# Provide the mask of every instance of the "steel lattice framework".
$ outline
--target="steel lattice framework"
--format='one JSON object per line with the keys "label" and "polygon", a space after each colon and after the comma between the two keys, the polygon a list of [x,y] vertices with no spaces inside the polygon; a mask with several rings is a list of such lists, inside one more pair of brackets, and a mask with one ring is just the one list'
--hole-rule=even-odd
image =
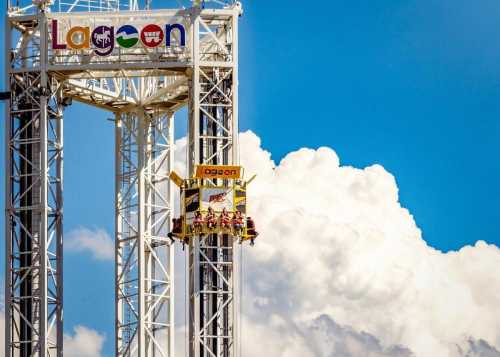
{"label": "steel lattice framework", "polygon": [[8,147],[7,156],[7,184],[6,235],[8,268],[6,278],[8,289],[6,296],[6,310],[7,318],[6,341],[11,341],[6,356],[25,356],[38,355],[39,351],[47,351],[48,355],[63,356],[58,346],[62,345],[62,185],[62,151],[63,147],[62,126],[62,109],[58,99],[61,93],[60,83],[54,80],[49,80],[43,73],[29,72],[10,76],[10,81],[12,96],[10,102],[6,130]]}
{"label": "steel lattice framework", "polygon": [[[217,2],[213,8],[202,9],[198,6],[174,10],[140,10],[136,0],[122,4],[117,0],[86,0],[62,1],[52,4],[43,1],[13,4],[9,2],[5,33],[7,86],[11,95],[6,110],[6,295],[6,334],[5,355],[11,357],[34,357],[63,356],[63,109],[74,100],[114,112],[116,165],[115,169],[116,253],[115,265],[116,331],[116,356],[173,357],[174,335],[174,248],[167,235],[173,215],[173,189],[168,177],[174,163],[173,146],[174,113],[185,105],[189,106],[188,153],[188,172],[192,173],[196,164],[238,164],[237,137],[237,92],[238,44],[237,21],[242,11],[240,5]],[[238,319],[239,305],[236,242],[230,235],[214,234],[192,240],[187,251],[189,292],[189,357],[238,357]],[[51,20],[57,19],[63,23],[74,21],[120,21],[131,17],[135,19],[176,18],[188,27],[187,49],[175,54],[158,48],[126,51],[117,47],[107,58],[76,51],[51,49]]]}
{"label": "steel lattice framework", "polygon": [[[238,33],[237,22],[239,13],[234,13],[222,29],[213,32],[208,24],[210,19],[204,16],[196,17],[194,25],[194,72],[192,78],[190,101],[189,134],[189,176],[193,175],[196,164],[239,165],[238,144],[237,95]],[[238,338],[239,294],[238,262],[236,249],[239,245],[232,235],[225,234],[212,234],[204,236],[199,236],[190,241],[188,253],[189,303],[189,356],[216,357],[228,357],[239,356]],[[218,40],[211,43],[203,42],[206,31],[212,36],[218,35]]]}
{"label": "steel lattice framework", "polygon": [[173,167],[173,158],[171,154],[173,138],[173,115],[158,113],[150,113],[140,110],[136,112],[118,115],[116,119],[117,190],[116,205],[117,218],[116,227],[116,286],[117,316],[116,337],[117,345],[116,356],[173,356],[173,343],[168,339],[173,338],[173,282],[173,250],[170,246],[172,241],[167,237],[170,227],[173,194],[168,175]]}

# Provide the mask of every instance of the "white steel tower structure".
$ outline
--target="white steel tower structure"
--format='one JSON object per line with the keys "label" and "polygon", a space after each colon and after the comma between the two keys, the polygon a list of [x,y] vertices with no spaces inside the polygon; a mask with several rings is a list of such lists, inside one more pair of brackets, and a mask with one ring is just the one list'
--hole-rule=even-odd
{"label": "white steel tower structure", "polygon": [[[193,70],[190,101],[188,147],[188,174],[193,177],[197,165],[239,165],[238,143],[238,18],[242,10],[238,4],[225,12],[226,18],[214,22],[214,13],[203,13],[194,19],[194,47]],[[188,252],[188,275],[189,357],[239,357],[238,334],[239,300],[239,288],[238,263],[236,249],[240,244],[231,234],[217,234],[199,235],[190,240]],[[215,185],[224,182],[211,182]],[[207,42],[211,37],[213,44]]]}
{"label": "white steel tower structure", "polygon": [[[5,140],[6,150],[6,274],[5,285],[6,329],[5,357],[63,357],[63,109],[75,100],[112,112],[115,124],[116,184],[115,201],[116,223],[115,295],[116,301],[116,356],[173,357],[174,336],[173,271],[174,251],[168,234],[173,213],[173,188],[168,176],[173,168],[173,141],[174,113],[183,106],[188,106],[189,119],[188,172],[192,175],[197,164],[238,165],[237,118],[238,18],[243,10],[238,3],[216,1],[184,9],[151,10],[148,0],[143,11],[136,0],[124,3],[119,0],[60,0],[53,4],[50,0],[9,0],[5,32],[6,62],[6,88],[9,92],[6,108]],[[189,357],[238,357],[238,263],[235,252],[236,240],[230,234],[212,234],[191,239],[188,250],[189,312]],[[212,184],[224,184],[224,180],[213,180]]]}

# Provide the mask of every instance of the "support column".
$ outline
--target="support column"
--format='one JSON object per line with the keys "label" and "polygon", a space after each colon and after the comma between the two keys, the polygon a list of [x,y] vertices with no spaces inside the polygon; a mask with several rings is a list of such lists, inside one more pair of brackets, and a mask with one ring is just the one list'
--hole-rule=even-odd
{"label": "support column", "polygon": [[6,177],[6,251],[7,255],[6,298],[6,356],[36,357],[61,356],[63,352],[62,299],[62,250],[62,227],[63,143],[61,92],[60,84],[56,80],[38,72],[24,72],[26,73],[9,74],[11,97],[6,127],[7,144]]}
{"label": "support column", "polygon": [[117,160],[116,175],[117,188],[116,197],[116,278],[117,316],[116,320],[117,356],[160,357],[170,357],[173,353],[174,332],[173,309],[173,285],[174,249],[168,236],[172,214],[173,198],[169,174],[173,167],[173,114],[138,108],[132,112],[121,114],[116,129]]}
{"label": "support column", "polygon": [[[5,220],[6,262],[5,296],[6,306],[5,337],[5,357],[42,357],[63,355],[63,331],[62,314],[63,296],[62,261],[63,229],[62,223],[63,209],[62,191],[63,181],[63,162],[62,98],[61,83],[49,75],[47,68],[47,37],[46,16],[42,10],[32,19],[33,33],[17,32],[17,37],[12,32],[11,18],[7,17],[5,37],[6,55],[5,62],[7,87],[12,95],[6,107],[6,124],[5,128],[6,162],[5,176],[6,180]],[[29,48],[36,41],[39,53],[31,54]],[[12,48],[12,40],[17,41],[16,50]],[[31,65],[38,61],[38,69]]]}
{"label": "support column", "polygon": [[[193,9],[193,69],[191,81],[188,140],[188,176],[194,175],[196,165],[202,164],[217,165],[238,165],[239,161],[237,145],[238,130],[237,109],[237,18],[239,14],[239,8],[233,7],[234,13],[225,23],[216,25],[210,24],[209,16],[205,17],[203,12]],[[237,239],[230,234],[211,234],[203,236],[194,236],[190,243],[188,255],[189,307],[189,357],[239,357],[237,328],[239,309],[239,301],[238,260],[234,252],[238,245]],[[205,180],[204,185],[226,185],[224,181]]]}
{"label": "support column", "polygon": [[119,284],[122,280],[121,276],[125,273],[123,266],[124,262],[122,258],[125,250],[126,243],[122,245],[123,235],[122,230],[126,222],[122,214],[121,206],[123,201],[122,196],[122,188],[126,181],[123,174],[125,165],[123,152],[124,150],[122,141],[123,135],[123,126],[122,115],[116,112],[115,117],[115,356],[119,356],[123,347],[125,330],[124,307],[123,301],[121,301],[123,294],[124,284]]}

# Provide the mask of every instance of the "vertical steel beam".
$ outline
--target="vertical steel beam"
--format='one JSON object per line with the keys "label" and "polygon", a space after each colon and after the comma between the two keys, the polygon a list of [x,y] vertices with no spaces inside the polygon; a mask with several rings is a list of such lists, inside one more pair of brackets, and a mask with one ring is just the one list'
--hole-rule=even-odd
{"label": "vertical steel beam", "polygon": [[[200,112],[199,107],[200,87],[200,71],[199,64],[200,60],[199,43],[200,18],[197,9],[193,9],[192,26],[193,46],[192,50],[193,66],[193,72],[191,84],[191,93],[189,113],[190,114],[188,126],[188,151],[187,155],[188,159],[188,175],[191,176],[195,169],[195,165],[200,162],[201,149],[199,136],[200,126]],[[187,252],[188,256],[189,276],[189,293],[188,291],[189,300],[188,315],[190,319],[189,325],[190,351],[189,356],[200,356],[200,337],[197,331],[201,324],[200,315],[200,289],[199,248],[199,240],[193,240]]]}
{"label": "vertical steel beam", "polygon": [[[56,313],[56,324],[57,328],[55,333],[57,346],[56,357],[63,357],[64,346],[63,345],[64,336],[63,325],[63,304],[64,295],[63,272],[63,234],[64,230],[63,223],[63,172],[63,132],[63,106],[59,105],[55,122],[55,135],[60,140],[56,143],[58,154],[55,165],[56,180],[60,181],[56,184],[55,199],[58,204],[56,213],[58,217],[55,223],[54,239],[56,246],[56,267],[57,279],[56,294],[57,298]],[[62,91],[60,87],[56,99],[57,103],[62,103]]]}
{"label": "vertical steel beam", "polygon": [[[232,68],[232,86],[231,90],[232,110],[231,117],[233,130],[232,131],[232,160],[234,165],[240,165],[239,154],[239,119],[238,115],[239,109],[238,105],[239,101],[238,91],[239,79],[238,74],[239,52],[239,41],[238,21],[240,13],[236,12],[231,16],[232,30],[230,34],[231,39],[232,59],[234,64]],[[234,290],[233,301],[234,307],[232,312],[233,316],[233,332],[234,336],[233,345],[235,357],[240,357],[241,348],[240,350],[241,339],[240,330],[241,308],[241,293],[240,280],[241,276],[240,272],[241,256],[241,246],[235,238],[232,245],[233,258],[233,292]]]}
{"label": "vertical steel beam", "polygon": [[[209,16],[204,16],[204,11],[193,9],[192,31],[193,37],[193,68],[191,80],[188,139],[188,176],[193,175],[196,165],[202,164],[227,165],[239,164],[238,145],[237,69],[238,65],[237,20],[241,10],[238,6],[232,6],[233,13],[225,22],[211,23]],[[194,236],[189,245],[188,257],[189,337],[188,356],[193,357],[239,357],[238,335],[239,293],[239,263],[235,253],[238,244],[237,239],[229,234],[212,234],[205,236]],[[226,182],[213,182],[218,185]]]}
{"label": "vertical steel beam", "polygon": [[[63,290],[62,267],[62,229],[63,141],[61,91],[61,84],[47,72],[47,39],[46,14],[40,10],[34,23],[34,34],[21,33],[20,47],[17,53],[22,59],[15,63],[11,54],[12,29],[8,17],[6,39],[6,75],[11,96],[7,109],[6,140],[6,256],[6,356],[35,357],[63,356],[62,297]],[[33,55],[33,48],[38,48],[38,68],[29,68]]]}
{"label": "vertical steel beam", "polygon": [[124,325],[123,314],[124,307],[121,298],[122,294],[120,292],[121,287],[119,278],[124,272],[122,255],[124,250],[121,243],[123,235],[122,234],[123,224],[124,226],[123,216],[119,205],[122,204],[122,196],[123,174],[122,165],[123,167],[122,140],[123,133],[122,124],[123,126],[121,114],[117,113],[115,115],[115,356],[119,356],[121,347],[123,342],[123,334],[124,330],[122,326]]}
{"label": "vertical steel beam", "polygon": [[[138,351],[137,357],[146,357],[146,332],[145,317],[146,293],[150,290],[146,280],[146,261],[145,241],[147,232],[146,223],[146,211],[145,213],[146,197],[145,171],[147,168],[147,159],[146,146],[147,130],[146,119],[143,112],[140,108],[136,113],[137,129],[136,135],[137,145],[137,165],[136,169],[138,201],[137,214],[137,275],[138,293],[137,297],[138,301],[138,325],[137,329]],[[144,78],[140,78],[142,83]],[[141,90],[144,87],[140,86]]]}
{"label": "vertical steel beam", "polygon": [[49,184],[48,149],[48,114],[47,110],[49,90],[48,89],[49,82],[47,70],[47,56],[48,46],[46,26],[47,22],[44,14],[42,12],[39,16],[40,48],[40,66],[41,70],[40,75],[40,107],[39,130],[40,141],[39,145],[40,151],[40,191],[39,209],[40,229],[38,233],[39,245],[40,265],[42,268],[39,273],[39,283],[42,294],[40,294],[40,317],[39,321],[40,345],[40,357],[49,357],[47,352],[48,344],[47,338],[48,326],[47,320],[48,314],[48,297],[46,292],[48,285],[48,274],[47,270],[48,266],[48,250],[47,243],[48,237],[47,232],[49,211],[47,185]]}
{"label": "vertical steel beam", "polygon": [[[5,285],[4,289],[5,307],[5,335],[4,356],[13,356],[13,346],[11,340],[12,336],[11,332],[12,328],[12,309],[11,274],[12,270],[11,268],[12,262],[11,258],[12,252],[12,243],[11,234],[13,230],[12,216],[14,215],[13,208],[11,203],[13,179],[12,151],[10,146],[12,134],[11,123],[12,125],[11,110],[11,100],[5,102],[5,125],[4,129],[5,171],[5,213],[4,217],[5,225],[5,252],[6,256],[5,263]],[[5,51],[4,65],[5,81],[5,88],[9,89],[12,95],[11,81],[12,81],[10,73],[11,69],[11,42],[12,32],[10,20],[5,21],[4,35]]]}
{"label": "vertical steel beam", "polygon": [[[117,160],[116,173],[117,188],[116,193],[116,293],[117,300],[116,315],[116,356],[155,357],[172,357],[174,344],[173,288],[174,248],[168,236],[172,214],[173,200],[173,189],[168,176],[173,167],[173,114],[137,107],[132,111],[122,114],[117,122],[116,141]],[[155,81],[141,80],[144,85],[154,85]]]}
{"label": "vertical steel beam", "polygon": [[[175,249],[173,246],[169,248],[169,271],[171,275],[170,277],[171,281],[169,294],[170,298],[168,303],[169,311],[168,344],[169,348],[169,352],[168,356],[174,357],[175,349],[175,305],[174,300],[175,296],[174,271],[175,273],[174,265]],[[175,164],[174,149],[175,144],[174,131],[175,120],[174,113],[168,113],[168,142],[172,144],[168,157],[168,166],[170,170],[168,174],[173,170]],[[170,229],[170,223],[173,216],[174,198],[174,191],[175,187],[169,179],[168,182],[168,194],[169,204],[171,211],[169,216],[168,229]]]}

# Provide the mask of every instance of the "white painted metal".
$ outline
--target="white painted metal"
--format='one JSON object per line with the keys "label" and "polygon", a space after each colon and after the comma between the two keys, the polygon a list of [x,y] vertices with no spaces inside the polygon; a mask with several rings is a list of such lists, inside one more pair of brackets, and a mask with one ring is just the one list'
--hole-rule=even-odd
{"label": "white painted metal", "polygon": [[[215,22],[211,12],[203,11],[193,18],[192,28],[193,38],[193,73],[192,78],[189,116],[188,155],[188,171],[191,176],[197,164],[235,165],[239,164],[237,144],[238,127],[237,112],[237,69],[238,65],[237,50],[237,20],[241,13],[240,5],[232,6],[229,16],[223,19],[219,18]],[[239,265],[236,249],[239,245],[236,238],[227,234],[211,234],[195,237],[191,240],[187,254],[188,266],[187,270],[189,291],[189,319],[188,356],[193,357],[239,357],[238,325],[239,307]]]}
{"label": "white painted metal", "polygon": [[7,139],[6,182],[7,191],[6,202],[6,315],[6,356],[62,356],[62,183],[62,155],[63,145],[62,124],[61,83],[44,72],[33,72],[29,71],[22,74],[7,74],[12,97],[7,109],[6,132]]}
{"label": "white painted metal", "polygon": [[[6,130],[6,257],[6,328],[5,356],[62,356],[63,335],[62,324],[62,188],[63,181],[62,172],[63,133],[62,128],[62,83],[47,73],[47,44],[46,17],[41,3],[37,14],[21,23],[6,21],[6,71],[7,85],[12,95],[7,107]],[[13,41],[17,41],[14,53],[11,49]]]}
{"label": "white painted metal", "polygon": [[[173,188],[167,176],[173,168],[173,116],[178,109],[189,103],[189,172],[199,163],[238,164],[237,137],[237,18],[242,11],[238,3],[220,8],[221,2],[206,2],[204,10],[199,7],[178,10],[138,11],[139,3],[135,0],[120,4],[118,0],[76,0],[52,4],[47,1],[9,1],[5,33],[7,86],[13,95],[7,106],[6,135],[6,342],[5,355],[11,357],[46,357],[63,355],[62,206],[63,165],[62,110],[72,99],[110,111],[115,114],[116,180],[116,286],[116,356],[171,357],[174,353],[174,289],[173,282],[174,250],[167,236],[173,214]],[[73,12],[82,9],[92,12],[82,16],[95,16],[93,11],[114,11],[102,15],[111,19],[126,16],[160,16],[177,13],[189,22],[191,39],[188,54],[181,53],[176,57],[149,56],[132,62],[123,57],[86,64],[72,57],[73,65],[57,61],[49,48],[48,21],[57,15],[54,10]],[[228,236],[212,236],[195,240],[189,249],[189,312],[190,356],[237,356],[238,278],[238,262],[233,253],[236,242]],[[117,10],[138,10],[130,13]]]}
{"label": "white painted metal", "polygon": [[170,228],[172,205],[171,189],[168,174],[172,170],[173,126],[173,116],[168,113],[150,113],[139,107],[136,112],[130,112],[117,116],[116,122],[117,144],[117,191],[116,208],[117,226],[116,247],[117,251],[116,282],[117,315],[116,328],[117,337],[116,356],[172,356],[173,340],[173,257],[174,250],[167,235]]}

